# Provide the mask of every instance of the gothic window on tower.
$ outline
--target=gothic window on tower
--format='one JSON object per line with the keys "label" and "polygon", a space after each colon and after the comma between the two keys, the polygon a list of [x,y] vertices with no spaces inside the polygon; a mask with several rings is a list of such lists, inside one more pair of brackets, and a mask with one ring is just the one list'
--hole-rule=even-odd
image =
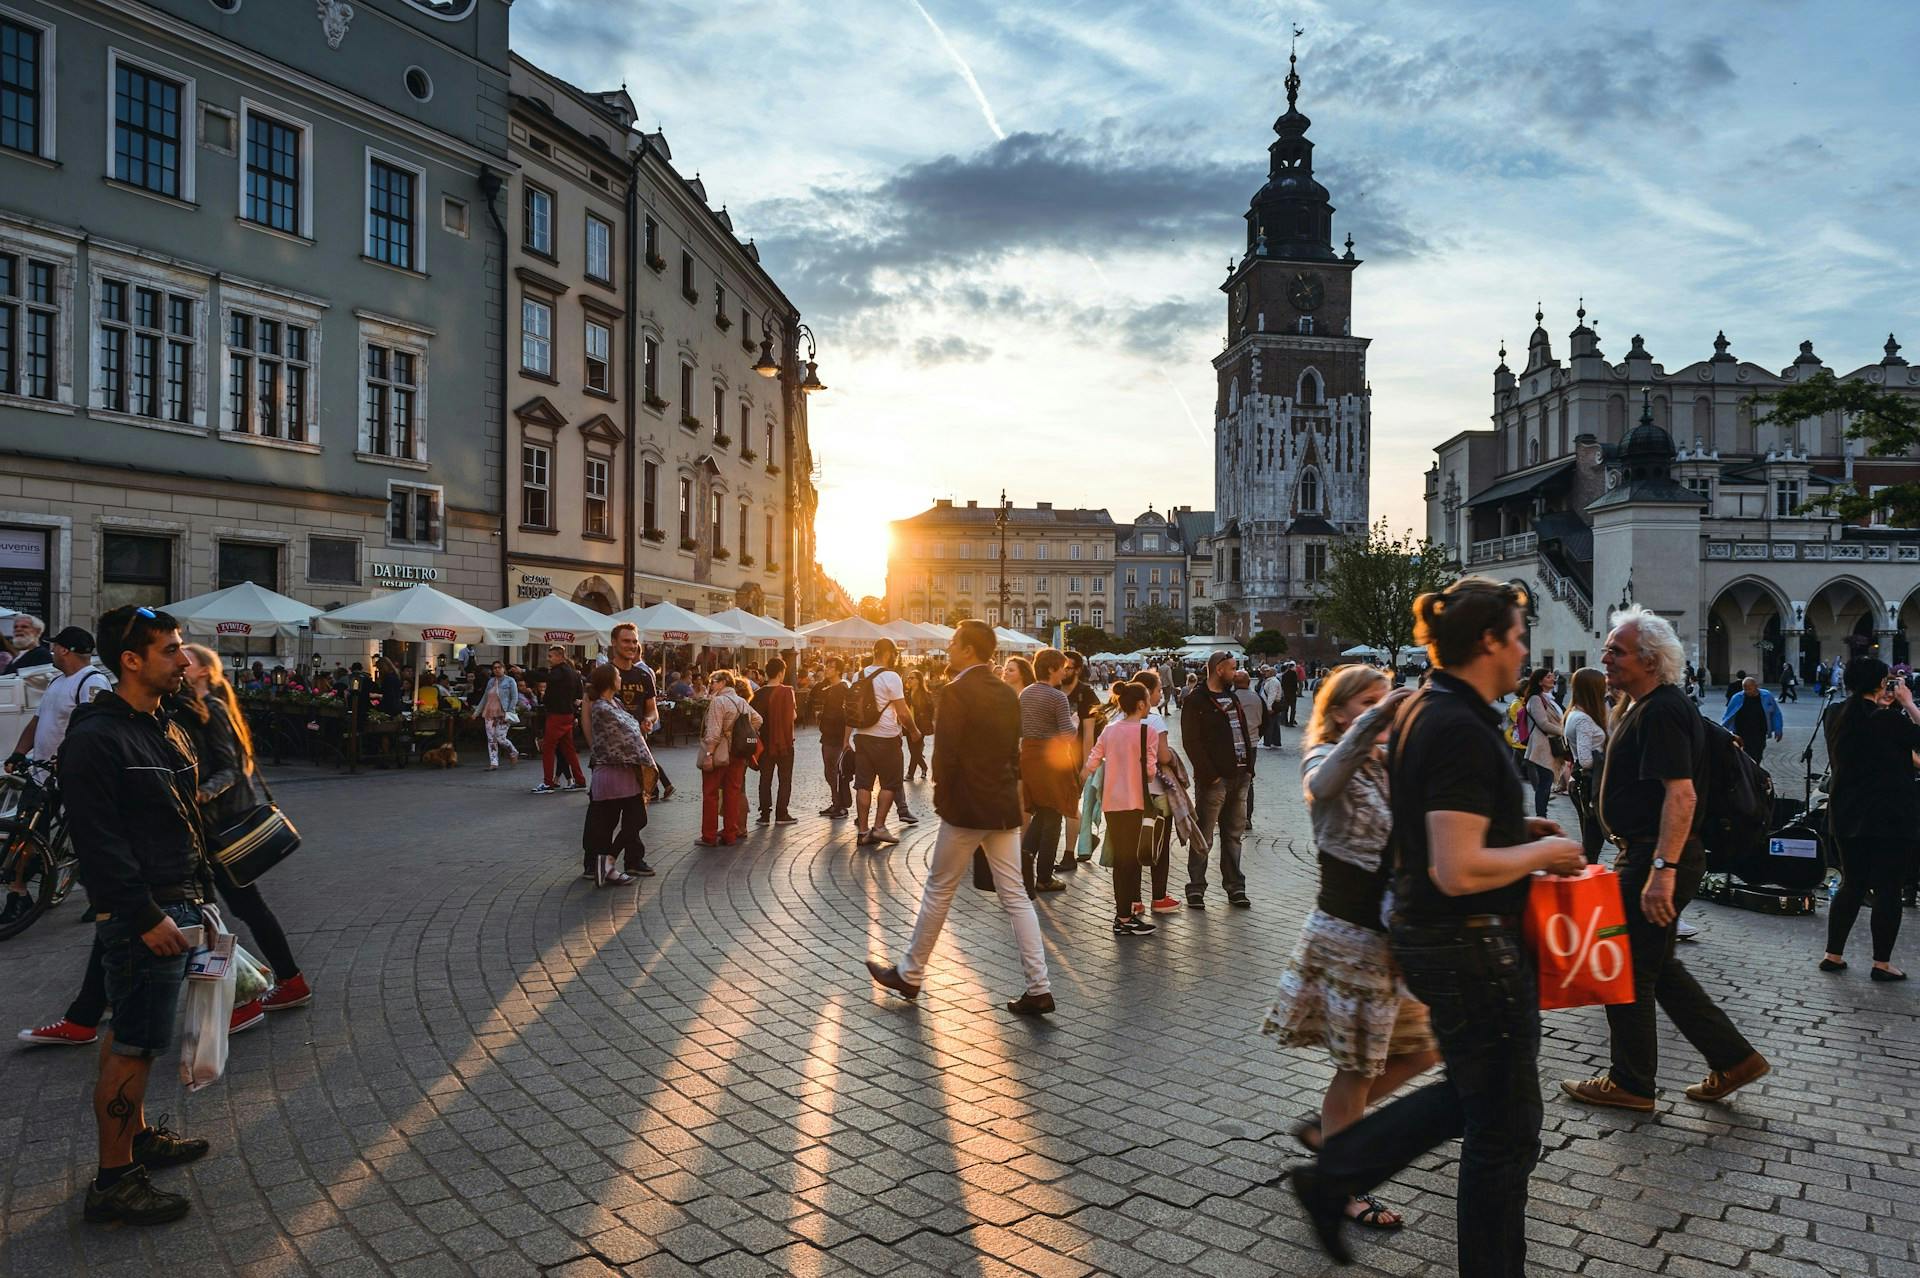
{"label": "gothic window on tower", "polygon": [[1325,573],[1327,561],[1327,546],[1322,543],[1311,543],[1304,547],[1304,580],[1309,584],[1317,583]]}
{"label": "gothic window on tower", "polygon": [[1320,377],[1316,370],[1310,368],[1302,372],[1297,387],[1296,402],[1302,405],[1317,405],[1323,401],[1323,385]]}
{"label": "gothic window on tower", "polygon": [[1300,482],[1299,499],[1299,509],[1301,513],[1318,513],[1320,509],[1320,481],[1316,470],[1309,468],[1303,474]]}

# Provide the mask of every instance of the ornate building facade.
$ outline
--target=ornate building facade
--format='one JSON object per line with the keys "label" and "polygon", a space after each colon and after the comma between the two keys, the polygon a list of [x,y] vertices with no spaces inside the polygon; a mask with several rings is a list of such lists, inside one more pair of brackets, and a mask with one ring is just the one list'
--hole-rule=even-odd
{"label": "ornate building facade", "polygon": [[1366,369],[1368,340],[1352,333],[1353,276],[1358,264],[1349,235],[1342,255],[1333,248],[1330,194],[1314,177],[1308,118],[1297,109],[1300,80],[1295,63],[1286,78],[1288,109],[1275,123],[1268,179],[1247,210],[1246,254],[1221,287],[1228,300],[1226,347],[1216,359],[1215,464],[1216,519],[1212,589],[1219,633],[1243,638],[1269,628],[1287,635],[1292,652],[1305,658],[1331,655],[1332,637],[1320,635],[1311,606],[1334,539],[1366,530],[1369,518],[1370,398]]}
{"label": "ornate building facade", "polygon": [[[951,624],[963,617],[977,617],[1044,636],[1056,622],[1106,627],[1112,616],[1117,527],[1106,509],[1057,508],[1045,501],[1030,507],[1006,506],[1004,525],[995,505],[939,499],[927,512],[892,523],[885,602],[890,618]],[[1006,607],[1001,606],[1001,580],[1006,582]]]}
{"label": "ornate building facade", "polygon": [[[1669,373],[1634,335],[1624,360],[1608,361],[1582,305],[1564,363],[1555,356],[1539,309],[1522,371],[1509,368],[1504,348],[1494,374],[1492,427],[1458,434],[1439,445],[1426,481],[1428,534],[1470,570],[1520,582],[1535,599],[1531,643],[1535,662],[1563,670],[1596,663],[1608,613],[1627,599],[1643,603],[1673,620],[1693,659],[1719,683],[1741,670],[1774,680],[1788,663],[1805,678],[1816,663],[1870,651],[1890,662],[1909,661],[1920,640],[1920,531],[1801,513],[1804,503],[1838,486],[1873,487],[1920,479],[1920,457],[1869,457],[1836,416],[1788,424],[1756,424],[1758,399],[1828,368],[1809,342],[1778,371],[1736,357],[1724,332],[1713,341],[1713,353]],[[1837,376],[1920,395],[1920,377],[1890,335],[1881,359]]]}

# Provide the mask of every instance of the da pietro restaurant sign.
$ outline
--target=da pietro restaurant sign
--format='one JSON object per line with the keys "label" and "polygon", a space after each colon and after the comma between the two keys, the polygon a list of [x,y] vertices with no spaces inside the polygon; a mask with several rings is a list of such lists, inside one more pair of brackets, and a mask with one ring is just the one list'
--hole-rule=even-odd
{"label": "da pietro restaurant sign", "polygon": [[373,583],[379,586],[393,588],[403,588],[418,584],[440,582],[443,578],[442,570],[437,567],[375,561],[370,566]]}

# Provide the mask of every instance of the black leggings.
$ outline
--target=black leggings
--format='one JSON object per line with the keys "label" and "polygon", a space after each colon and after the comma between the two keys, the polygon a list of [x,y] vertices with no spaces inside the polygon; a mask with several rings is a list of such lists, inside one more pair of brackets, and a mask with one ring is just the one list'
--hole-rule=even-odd
{"label": "black leggings", "polygon": [[645,861],[645,847],[640,835],[648,820],[644,796],[637,795],[621,799],[590,800],[583,830],[583,847],[585,855],[585,870],[595,871],[595,857],[602,856],[622,856],[626,872],[636,871]]}
{"label": "black leggings", "polygon": [[1830,907],[1827,952],[1841,955],[1869,890],[1874,898],[1870,922],[1874,962],[1890,962],[1901,923],[1901,893],[1915,852],[1914,845],[1908,840],[1852,838],[1840,846],[1843,878],[1841,886]]}
{"label": "black leggings", "polygon": [[[226,908],[229,926],[235,920],[244,923],[253,936],[261,960],[271,967],[274,981],[283,982],[301,974],[282,926],[260,892],[257,882],[245,887],[234,887],[215,877],[219,900]],[[67,1020],[94,1028],[103,1018],[107,1004],[101,946],[96,938],[90,952],[80,991],[66,1013]]]}
{"label": "black leggings", "polygon": [[[1105,838],[1112,869],[1116,921],[1132,919],[1134,906],[1140,903],[1140,874],[1142,863],[1139,846],[1142,836],[1142,824],[1147,812],[1136,810],[1105,811]],[[1156,849],[1148,849],[1149,860],[1157,859]]]}

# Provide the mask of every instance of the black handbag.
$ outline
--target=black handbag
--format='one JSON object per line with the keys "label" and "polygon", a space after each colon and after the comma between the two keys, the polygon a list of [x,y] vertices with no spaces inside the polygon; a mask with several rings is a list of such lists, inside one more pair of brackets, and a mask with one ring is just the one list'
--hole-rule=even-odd
{"label": "black handbag", "polygon": [[268,802],[253,809],[231,825],[217,832],[214,839],[213,859],[220,872],[236,887],[247,887],[298,848],[301,840],[298,831],[275,804]]}
{"label": "black handbag", "polygon": [[983,846],[979,846],[974,849],[972,860],[972,882],[976,889],[986,891],[996,891],[997,887],[991,867]]}

